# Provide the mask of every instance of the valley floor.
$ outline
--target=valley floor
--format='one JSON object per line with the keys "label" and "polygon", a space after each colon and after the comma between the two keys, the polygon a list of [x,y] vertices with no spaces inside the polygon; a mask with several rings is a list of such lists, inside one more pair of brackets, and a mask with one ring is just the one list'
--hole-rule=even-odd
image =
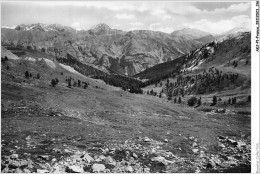
{"label": "valley floor", "polygon": [[[251,116],[239,114],[235,112],[206,112],[197,110],[181,104],[174,104],[152,96],[131,94],[97,81],[93,82],[87,89],[73,87],[69,89],[61,79],[58,86],[52,87],[43,80],[27,80],[18,82],[14,79],[18,78],[2,68],[1,95],[1,138],[2,172],[115,172],[200,172],[251,172],[251,158]],[[88,77],[84,79],[91,81]]]}

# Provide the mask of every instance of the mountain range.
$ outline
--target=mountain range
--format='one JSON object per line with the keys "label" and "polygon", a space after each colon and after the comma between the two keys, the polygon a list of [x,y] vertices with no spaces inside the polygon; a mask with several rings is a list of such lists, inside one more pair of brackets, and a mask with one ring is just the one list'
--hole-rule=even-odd
{"label": "mountain range", "polygon": [[118,74],[132,76],[160,63],[168,62],[187,54],[191,51],[197,49],[214,40],[223,38],[227,36],[245,30],[243,29],[235,29],[219,35],[215,35],[210,33],[194,29],[186,28],[180,30],[174,31],[170,34],[157,31],[143,30],[124,31],[116,29],[113,29],[106,24],[102,23],[95,26],[88,30],[84,30],[78,31],[70,27],[57,24],[46,25],[38,23],[36,24],[24,25],[24,24],[16,26],[14,29],[6,28],[2,28],[1,33],[1,41],[3,46],[12,46],[25,49],[32,49],[44,52],[57,57],[58,58],[65,58],[71,57],[85,64],[95,65],[104,69],[111,74]]}

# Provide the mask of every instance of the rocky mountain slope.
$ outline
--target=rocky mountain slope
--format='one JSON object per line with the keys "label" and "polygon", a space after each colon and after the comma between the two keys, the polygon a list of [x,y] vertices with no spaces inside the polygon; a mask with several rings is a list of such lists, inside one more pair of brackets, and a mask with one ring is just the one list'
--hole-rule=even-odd
{"label": "rocky mountain slope", "polygon": [[[238,64],[237,69],[244,69],[243,65],[247,63],[250,64],[251,54],[251,32],[239,32],[234,34],[226,36],[226,40],[217,42],[218,41],[214,41],[210,43],[206,44],[200,48],[194,50],[189,53],[174,60],[166,63],[159,64],[140,73],[135,75],[134,77],[142,79],[151,79],[159,77],[165,76],[169,77],[171,74],[176,73],[191,71],[198,71],[208,69],[213,66],[222,68],[223,69],[227,68],[231,71],[235,70],[227,67],[233,66],[234,60]],[[245,75],[247,70],[242,71]],[[248,72],[250,76],[250,71],[248,71]],[[248,67],[246,69],[249,70]]]}
{"label": "rocky mountain slope", "polygon": [[13,46],[21,48],[39,50],[55,56],[65,58],[69,55],[82,62],[96,65],[104,68],[113,73],[122,74],[131,76],[157,64],[173,60],[190,52],[190,51],[200,47],[206,43],[215,39],[208,33],[192,29],[186,29],[174,32],[170,34],[159,32],[144,30],[137,30],[127,32],[111,28],[105,24],[100,24],[88,30],[77,31],[69,27],[55,24],[50,25],[38,24],[32,24],[30,25],[19,25],[14,29],[2,28],[1,37],[2,46]]}

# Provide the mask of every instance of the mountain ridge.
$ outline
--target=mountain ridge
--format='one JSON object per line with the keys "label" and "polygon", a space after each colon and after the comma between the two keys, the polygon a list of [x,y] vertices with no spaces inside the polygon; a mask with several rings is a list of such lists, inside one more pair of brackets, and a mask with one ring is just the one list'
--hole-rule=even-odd
{"label": "mountain ridge", "polygon": [[[95,26],[88,30],[77,31],[69,27],[57,24],[48,25],[37,23],[38,24],[23,25],[19,25],[14,29],[3,28],[1,34],[2,38],[1,41],[3,45],[10,45],[21,48],[39,50],[57,57],[65,58],[69,55],[77,59],[83,63],[104,67],[109,71],[113,73],[132,76],[144,70],[157,64],[173,60],[194,50],[215,39],[213,36],[206,32],[194,30],[196,34],[192,33],[193,29],[185,29],[174,34],[173,33],[169,34],[157,31],[145,30],[122,31],[122,30],[113,29],[106,24],[102,23]],[[201,38],[198,36],[204,36]]]}

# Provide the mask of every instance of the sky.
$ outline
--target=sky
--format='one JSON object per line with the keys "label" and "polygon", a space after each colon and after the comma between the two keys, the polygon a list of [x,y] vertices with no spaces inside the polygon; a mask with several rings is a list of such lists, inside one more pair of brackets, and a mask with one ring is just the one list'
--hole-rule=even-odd
{"label": "sky", "polygon": [[149,30],[160,31],[168,33],[185,28],[193,28],[212,33],[218,34],[227,31],[236,27],[242,27],[251,28],[251,2],[182,2],[166,1],[73,1],[43,1],[33,2],[28,1],[26,2],[1,2],[1,26],[13,27],[22,24],[29,24],[38,23],[51,24],[55,23],[72,27],[78,30],[85,29],[89,29],[100,23],[107,23],[111,28],[120,29],[125,31],[134,30]]}

